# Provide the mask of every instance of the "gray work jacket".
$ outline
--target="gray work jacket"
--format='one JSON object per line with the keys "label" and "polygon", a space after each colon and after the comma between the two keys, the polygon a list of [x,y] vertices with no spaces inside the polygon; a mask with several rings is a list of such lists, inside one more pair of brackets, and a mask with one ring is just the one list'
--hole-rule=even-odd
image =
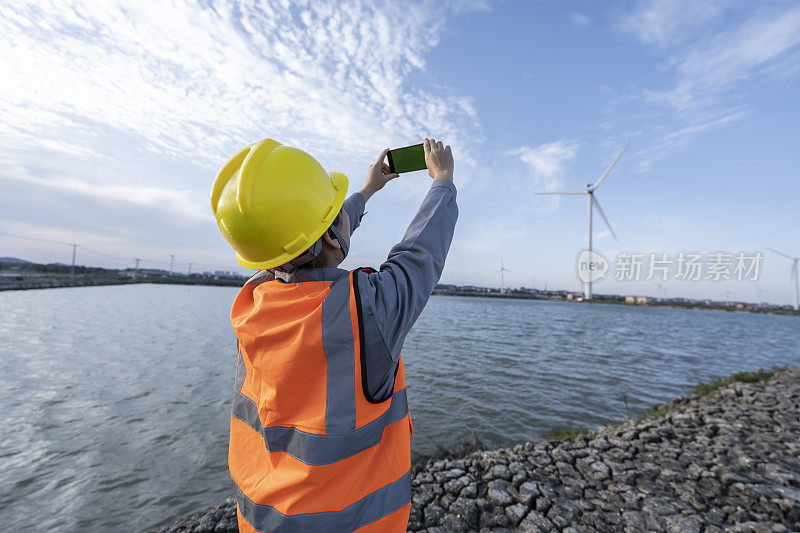
{"label": "gray work jacket", "polygon": [[[393,247],[377,272],[371,273],[360,271],[356,273],[362,313],[367,385],[372,399],[379,400],[388,397],[392,391],[397,364],[405,338],[425,306],[442,273],[458,216],[455,184],[450,180],[443,179],[434,181],[401,241]],[[277,278],[291,282],[320,281],[334,281],[348,274],[347,270],[336,268],[297,269],[292,275],[277,271]],[[354,193],[345,200],[342,208],[349,216],[352,235],[364,215],[365,201],[361,193]]]}

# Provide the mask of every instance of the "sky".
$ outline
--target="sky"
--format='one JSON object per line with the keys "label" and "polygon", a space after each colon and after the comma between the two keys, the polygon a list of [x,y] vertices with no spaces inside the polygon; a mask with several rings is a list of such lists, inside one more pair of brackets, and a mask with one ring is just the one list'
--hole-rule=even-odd
{"label": "sky", "polygon": [[[267,136],[310,153],[328,170],[346,173],[353,193],[362,187],[367,169],[382,151],[434,137],[452,146],[460,216],[441,282],[499,287],[502,258],[505,286],[581,290],[576,262],[587,241],[587,197],[534,194],[540,192],[582,189],[597,180],[627,143],[631,144],[595,194],[617,238],[594,211],[594,248],[612,265],[605,279],[595,283],[595,292],[791,303],[790,261],[767,248],[799,257],[800,185],[800,4],[794,1],[645,0],[610,2],[581,1],[251,2],[12,2],[0,6],[0,256],[69,264],[76,243],[78,264],[125,268],[141,257],[141,267],[164,268],[175,255],[175,270],[233,270],[245,274],[217,228],[209,204],[210,185],[222,164],[242,147]],[[378,266],[404,232],[431,183],[426,171],[404,174],[371,198],[344,267]],[[700,280],[683,279],[677,270],[679,254],[697,254],[705,267]],[[640,254],[644,261],[640,279],[619,279],[624,257]],[[666,280],[647,274],[652,253],[671,264]],[[737,254],[758,264],[758,272],[735,279]],[[708,277],[712,264],[723,265],[732,279]]]}

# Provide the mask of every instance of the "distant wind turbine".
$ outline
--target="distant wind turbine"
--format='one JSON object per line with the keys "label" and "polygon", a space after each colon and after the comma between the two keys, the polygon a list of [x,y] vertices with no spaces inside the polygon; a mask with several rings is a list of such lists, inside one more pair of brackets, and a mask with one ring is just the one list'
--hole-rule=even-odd
{"label": "distant wind turbine", "polygon": [[729,290],[725,290],[725,295],[728,301],[725,303],[733,303],[733,301],[731,298],[731,297],[734,293]]}
{"label": "distant wind turbine", "polygon": [[[549,194],[562,195],[571,195],[586,194],[588,198],[588,250],[592,252],[592,222],[593,208],[596,208],[616,241],[617,238],[612,228],[599,203],[595,197],[594,192],[602,183],[619,160],[631,142],[628,142],[621,152],[608,168],[594,184],[587,184],[586,190],[547,192],[535,193],[541,195]],[[584,286],[584,293],[585,299],[592,299],[592,281],[587,281]]]}
{"label": "distant wind turbine", "polygon": [[755,283],[757,299],[758,298],[761,304],[765,302],[765,300],[763,297],[763,295],[768,293],[768,291],[762,290],[757,283],[753,282]]}
{"label": "distant wind turbine", "polygon": [[657,283],[658,290],[659,294],[659,297],[663,299],[666,294],[668,293],[668,289],[665,289],[663,288],[661,283]]}
{"label": "distant wind turbine", "polygon": [[500,274],[501,278],[501,293],[503,292],[504,284],[504,273],[507,272],[512,272],[504,267],[503,261],[502,257],[500,260],[501,264],[501,269],[497,272]]}
{"label": "distant wind turbine", "polygon": [[796,311],[800,310],[800,273],[798,270],[798,264],[800,261],[800,257],[792,257],[784,253],[771,248],[767,249],[792,261],[791,273],[790,277],[794,290],[794,310]]}

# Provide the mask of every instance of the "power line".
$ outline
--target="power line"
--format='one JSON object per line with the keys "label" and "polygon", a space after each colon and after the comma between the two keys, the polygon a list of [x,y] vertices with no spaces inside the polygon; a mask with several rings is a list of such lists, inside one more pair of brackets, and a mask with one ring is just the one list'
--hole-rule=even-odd
{"label": "power line", "polygon": [[101,256],[109,258],[116,259],[124,261],[129,261],[134,258],[127,257],[117,256],[98,251],[88,248],[81,246],[82,250]]}
{"label": "power line", "polygon": [[80,247],[81,251],[100,256],[121,261],[129,262],[133,261],[147,263],[158,265],[170,266],[170,272],[175,265],[189,265],[189,272],[191,272],[191,265],[220,270],[231,270],[230,266],[211,265],[207,264],[192,262],[174,262],[175,254],[170,254],[170,262],[147,259],[121,256],[110,254],[86,247],[80,244],[20,235],[9,233],[4,231],[0,231],[0,235],[25,240],[65,246],[71,246],[73,254],[72,260],[73,268],[75,264],[76,248]]}
{"label": "power line", "polygon": [[72,246],[74,243],[70,243],[46,239],[38,238],[23,236],[12,234],[6,232],[0,231],[0,235],[4,235],[10,237],[34,241],[43,242],[51,244],[55,244],[68,246]]}

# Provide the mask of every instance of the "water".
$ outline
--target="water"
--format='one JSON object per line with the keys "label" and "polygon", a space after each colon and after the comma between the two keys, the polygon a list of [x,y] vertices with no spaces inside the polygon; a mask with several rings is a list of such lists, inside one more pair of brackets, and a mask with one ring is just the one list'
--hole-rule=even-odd
{"label": "water", "polygon": [[[231,487],[226,464],[229,414],[236,344],[227,319],[235,288],[148,285],[0,292],[0,529],[5,530],[145,530],[228,497]],[[623,418],[626,414],[672,398],[697,382],[741,370],[800,363],[800,320],[796,317],[639,307],[434,296],[406,342],[404,353],[417,452],[427,452],[471,437],[473,431],[488,444],[501,445],[540,438],[546,431],[564,425],[594,426]]]}

